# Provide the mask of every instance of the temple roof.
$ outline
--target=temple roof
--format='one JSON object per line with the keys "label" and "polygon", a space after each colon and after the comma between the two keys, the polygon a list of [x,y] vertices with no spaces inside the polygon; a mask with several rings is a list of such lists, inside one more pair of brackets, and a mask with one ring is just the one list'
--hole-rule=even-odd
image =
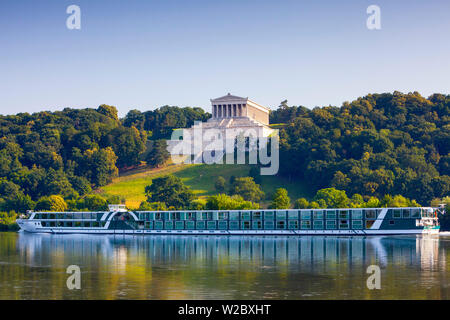
{"label": "temple roof", "polygon": [[241,97],[233,95],[232,96],[229,92],[227,95],[214,99],[211,99],[211,102],[225,101],[238,100],[248,100],[248,98]]}

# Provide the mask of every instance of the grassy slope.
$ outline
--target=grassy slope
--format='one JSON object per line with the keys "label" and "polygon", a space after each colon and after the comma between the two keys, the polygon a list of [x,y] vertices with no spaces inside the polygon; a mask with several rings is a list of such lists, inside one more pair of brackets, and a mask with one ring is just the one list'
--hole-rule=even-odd
{"label": "grassy slope", "polygon": [[[169,174],[173,174],[181,178],[186,185],[190,186],[199,197],[205,197],[217,193],[214,187],[215,182],[218,176],[223,176],[228,181],[231,176],[239,177],[248,176],[250,165],[212,165],[200,164],[198,165],[172,165],[158,169],[147,169],[143,168],[134,170],[123,174],[108,185],[97,191],[105,195],[119,195],[125,197],[127,206],[131,209],[137,208],[141,201],[145,200],[144,188],[151,183],[152,179]],[[270,195],[274,193],[277,188],[282,187],[287,189],[292,202],[296,199],[303,196],[308,197],[312,194],[303,183],[298,181],[290,183],[287,179],[274,176],[262,176],[262,181],[261,186],[266,195]],[[270,201],[266,200],[262,203],[263,207],[267,206]]]}

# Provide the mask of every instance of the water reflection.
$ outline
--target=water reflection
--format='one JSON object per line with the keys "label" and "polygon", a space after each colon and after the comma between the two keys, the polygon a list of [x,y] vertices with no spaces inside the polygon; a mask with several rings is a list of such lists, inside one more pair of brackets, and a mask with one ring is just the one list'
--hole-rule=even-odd
{"label": "water reflection", "polygon": [[[29,299],[115,299],[119,298],[136,299],[248,299],[283,298],[298,299],[317,298],[321,299],[412,298],[446,299],[449,295],[447,280],[449,274],[446,257],[450,242],[445,238],[415,236],[387,237],[258,237],[194,236],[126,236],[18,234],[4,233],[0,235],[0,299]],[[78,291],[67,290],[65,283],[67,276],[64,269],[71,264],[79,265],[82,271],[82,289]],[[378,264],[382,270],[382,290],[368,290],[366,286],[366,268],[372,264]]]}

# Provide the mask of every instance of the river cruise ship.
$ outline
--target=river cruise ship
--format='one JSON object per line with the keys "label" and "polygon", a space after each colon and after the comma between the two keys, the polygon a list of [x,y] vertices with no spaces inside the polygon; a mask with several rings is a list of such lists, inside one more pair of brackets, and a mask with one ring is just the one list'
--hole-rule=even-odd
{"label": "river cruise ship", "polygon": [[400,234],[416,234],[440,231],[436,208],[425,207],[395,208],[332,209],[244,210],[166,211],[128,211],[124,205],[110,205],[108,211],[90,212],[31,212],[16,221],[22,230],[33,233],[84,234],[187,234],[196,235],[200,234],[239,235],[367,235]]}

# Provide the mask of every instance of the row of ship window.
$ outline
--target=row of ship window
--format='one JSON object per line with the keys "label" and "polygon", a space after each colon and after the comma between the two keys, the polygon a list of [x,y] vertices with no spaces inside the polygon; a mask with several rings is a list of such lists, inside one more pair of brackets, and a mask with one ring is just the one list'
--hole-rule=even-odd
{"label": "row of ship window", "polygon": [[[300,210],[292,210],[290,211],[240,211],[217,211],[205,212],[201,211],[187,212],[135,212],[139,220],[149,221],[156,220],[270,220],[299,219],[303,220],[314,219],[363,219],[363,214],[365,219],[377,219],[378,210]],[[70,213],[36,213],[33,219],[91,219],[100,220],[104,213],[86,212],[72,212]],[[395,219],[404,218],[421,218],[421,210],[419,209],[389,209],[388,216]],[[427,216],[424,210],[422,215]]]}
{"label": "row of ship window", "polygon": [[[301,229],[305,230],[316,229],[351,229],[363,229],[363,220],[357,220],[305,220],[301,221],[297,220],[274,220],[270,221],[144,221],[135,222],[136,229],[163,230],[297,230]],[[107,222],[87,221],[41,221],[42,227],[74,227],[89,228],[104,227]],[[366,229],[370,228],[374,221],[366,221]]]}

